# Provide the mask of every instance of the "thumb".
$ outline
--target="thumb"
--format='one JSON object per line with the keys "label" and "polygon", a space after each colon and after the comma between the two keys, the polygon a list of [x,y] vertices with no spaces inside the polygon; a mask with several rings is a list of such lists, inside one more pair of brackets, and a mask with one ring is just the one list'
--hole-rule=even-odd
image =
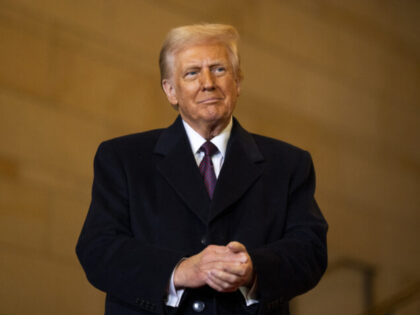
{"label": "thumb", "polygon": [[239,242],[235,241],[234,241],[227,243],[227,247],[234,253],[237,253],[246,251],[246,249],[244,245]]}

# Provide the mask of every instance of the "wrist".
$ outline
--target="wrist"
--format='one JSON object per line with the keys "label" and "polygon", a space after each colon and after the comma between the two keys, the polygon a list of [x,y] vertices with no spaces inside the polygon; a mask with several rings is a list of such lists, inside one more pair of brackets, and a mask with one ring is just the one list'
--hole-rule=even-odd
{"label": "wrist", "polygon": [[185,278],[183,264],[184,264],[186,259],[184,258],[178,263],[174,270],[173,281],[174,286],[176,290],[178,290],[184,288],[185,288]]}
{"label": "wrist", "polygon": [[245,286],[249,289],[252,287],[255,281],[255,278],[256,276],[254,271],[252,271],[249,278],[244,285]]}

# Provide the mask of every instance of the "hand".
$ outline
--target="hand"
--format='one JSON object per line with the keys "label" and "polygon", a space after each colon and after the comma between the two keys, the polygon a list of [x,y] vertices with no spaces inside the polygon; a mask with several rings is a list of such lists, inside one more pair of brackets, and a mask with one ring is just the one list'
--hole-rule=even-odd
{"label": "hand", "polygon": [[207,284],[219,292],[231,292],[236,291],[239,287],[244,286],[250,287],[252,285],[254,278],[254,274],[252,261],[244,245],[235,241],[230,243],[226,246],[232,254],[241,256],[246,258],[239,263],[235,262],[232,262],[217,266],[219,268],[211,269],[207,280]]}
{"label": "hand", "polygon": [[174,275],[174,284],[176,288],[188,287],[193,288],[200,287],[207,284],[214,289],[221,292],[231,292],[236,290],[241,286],[251,284],[253,277],[253,269],[252,262],[246,250],[245,246],[238,242],[232,242],[225,246],[221,246],[211,245],[207,247],[201,252],[182,261],[175,270]]}
{"label": "hand", "polygon": [[200,287],[207,284],[211,270],[219,269],[222,270],[226,266],[234,264],[239,264],[246,261],[246,256],[242,254],[236,254],[233,252],[226,246],[209,245],[209,246],[199,253],[184,260],[182,260],[175,270],[174,275],[174,284],[177,289],[185,287],[194,288]]}

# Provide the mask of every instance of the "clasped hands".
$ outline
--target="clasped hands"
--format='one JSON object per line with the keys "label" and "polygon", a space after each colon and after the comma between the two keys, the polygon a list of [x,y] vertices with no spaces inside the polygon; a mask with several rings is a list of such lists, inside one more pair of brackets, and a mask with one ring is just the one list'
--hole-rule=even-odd
{"label": "clasped hands", "polygon": [[252,261],[244,245],[238,242],[232,241],[225,246],[209,245],[199,253],[183,260],[180,263],[176,268],[174,274],[174,284],[176,289],[185,288],[196,288],[206,285],[220,292],[231,292],[236,291],[239,287],[244,286],[251,287],[253,282],[254,274]]}

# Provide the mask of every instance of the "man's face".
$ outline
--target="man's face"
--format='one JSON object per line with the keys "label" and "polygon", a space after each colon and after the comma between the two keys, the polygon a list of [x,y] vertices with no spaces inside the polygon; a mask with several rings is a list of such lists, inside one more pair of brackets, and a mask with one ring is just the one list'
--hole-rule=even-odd
{"label": "man's face", "polygon": [[174,105],[178,104],[178,107],[181,117],[195,129],[199,130],[205,126],[210,126],[213,128],[217,126],[223,127],[227,125],[234,110],[239,92],[239,84],[235,78],[232,66],[228,56],[228,52],[223,44],[213,43],[207,43],[186,47],[175,54],[172,70],[172,77],[168,80],[163,80],[163,87],[170,103]]}

